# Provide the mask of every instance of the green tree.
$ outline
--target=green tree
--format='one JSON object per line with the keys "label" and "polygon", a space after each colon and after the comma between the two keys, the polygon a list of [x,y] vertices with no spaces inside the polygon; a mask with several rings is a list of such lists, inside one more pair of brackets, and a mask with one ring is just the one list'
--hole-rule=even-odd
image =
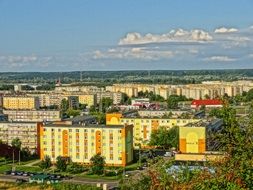
{"label": "green tree", "polygon": [[77,163],[71,162],[67,167],[67,172],[71,173],[72,174],[76,174],[84,172],[86,168],[84,166]]}
{"label": "green tree", "polygon": [[68,117],[72,116],[75,117],[79,115],[80,115],[81,111],[79,110],[68,109],[66,113]]}
{"label": "green tree", "polygon": [[61,106],[60,106],[63,113],[67,111],[69,108],[69,104],[68,100],[64,98],[61,102]]}
{"label": "green tree", "polygon": [[43,169],[47,169],[51,167],[52,166],[51,159],[50,157],[46,155],[42,161],[40,162],[39,167],[41,167]]}
{"label": "green tree", "polygon": [[19,138],[14,138],[11,143],[12,147],[14,147],[18,149],[22,149],[21,148],[22,143]]}
{"label": "green tree", "polygon": [[[252,101],[253,99],[253,89],[251,89],[247,92],[246,99],[248,101]],[[245,94],[244,93],[244,95],[245,95]]]}
{"label": "green tree", "polygon": [[178,108],[178,103],[181,101],[185,101],[189,100],[184,96],[172,95],[170,95],[167,101],[167,107],[170,109],[174,109]]}
{"label": "green tree", "polygon": [[101,156],[101,154],[97,154],[93,156],[90,160],[92,165],[91,169],[93,173],[93,174],[102,175],[104,173],[104,169],[105,161],[104,157]]}
{"label": "green tree", "polygon": [[154,130],[152,131],[150,140],[149,145],[153,146],[157,146],[162,147],[165,149],[175,147],[173,148],[178,148],[179,134],[179,128],[176,126],[175,126],[170,129],[166,129],[165,127],[161,127],[157,130]]}
{"label": "green tree", "polygon": [[56,159],[56,168],[61,171],[66,171],[67,167],[67,161],[64,157],[58,156]]}
{"label": "green tree", "polygon": [[102,110],[104,114],[108,109],[109,107],[113,105],[113,100],[110,98],[102,98]]}

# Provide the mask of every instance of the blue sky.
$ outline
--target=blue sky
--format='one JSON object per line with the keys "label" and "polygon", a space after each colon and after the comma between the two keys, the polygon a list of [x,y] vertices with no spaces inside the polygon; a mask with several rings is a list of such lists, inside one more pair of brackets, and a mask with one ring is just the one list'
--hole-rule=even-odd
{"label": "blue sky", "polygon": [[196,69],[253,68],[253,0],[196,0],[192,1],[180,0],[105,0],[15,0],[0,0],[0,65],[1,71],[61,71],[84,70],[124,70],[147,69]]}

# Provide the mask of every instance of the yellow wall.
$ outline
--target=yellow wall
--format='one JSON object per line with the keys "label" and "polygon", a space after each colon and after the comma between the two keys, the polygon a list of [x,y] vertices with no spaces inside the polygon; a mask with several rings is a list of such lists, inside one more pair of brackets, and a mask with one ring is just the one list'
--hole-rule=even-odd
{"label": "yellow wall", "polygon": [[172,128],[174,126],[184,126],[189,123],[194,123],[200,121],[200,119],[176,119],[172,118],[168,119],[154,118],[125,118],[119,113],[109,113],[111,114],[106,114],[106,123],[107,125],[132,124],[134,127],[133,133],[134,137],[133,139],[134,141],[134,148],[138,148],[140,143],[143,147],[147,144],[150,139],[151,134],[152,130],[156,130],[160,127]]}
{"label": "yellow wall", "polygon": [[93,106],[97,104],[96,100],[96,96],[93,94],[87,94],[85,95],[78,95],[79,99],[79,103],[83,104],[87,104],[88,108],[89,107]]}
{"label": "yellow wall", "polygon": [[206,131],[205,127],[180,127],[179,130],[179,137],[180,141],[179,143],[180,151],[183,153],[204,153],[206,150],[206,141],[205,143],[206,135]]}
{"label": "yellow wall", "polygon": [[34,109],[38,108],[38,104],[36,104],[36,98],[34,97],[3,97],[3,107],[6,109]]}
{"label": "yellow wall", "polygon": [[132,130],[133,126],[123,126],[114,127],[106,126],[102,127],[98,126],[97,127],[71,126],[66,126],[62,125],[52,126],[48,125],[43,127],[43,134],[41,137],[41,160],[46,155],[50,156],[53,162],[57,161],[56,160],[57,156],[66,156],[70,157],[73,162],[76,162],[90,164],[90,158],[96,154],[96,153],[101,152],[101,155],[105,157],[105,161],[107,165],[123,166],[132,161],[133,157],[133,153],[132,140],[129,148],[129,138],[132,139],[133,134]]}

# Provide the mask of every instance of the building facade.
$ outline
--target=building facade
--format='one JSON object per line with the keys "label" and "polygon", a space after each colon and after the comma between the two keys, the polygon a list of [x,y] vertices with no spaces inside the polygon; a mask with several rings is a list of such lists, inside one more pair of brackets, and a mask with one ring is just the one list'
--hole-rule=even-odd
{"label": "building facade", "polygon": [[0,122],[0,139],[5,143],[9,145],[11,145],[12,140],[16,138],[18,138],[21,142],[21,148],[26,148],[33,153],[39,154],[40,146],[40,138],[39,132],[42,125],[42,123],[28,122]]}
{"label": "building facade", "polygon": [[35,122],[52,121],[56,121],[61,120],[61,112],[57,110],[3,110],[3,113],[7,115],[8,115],[9,122],[10,121],[26,121]]}
{"label": "building facade", "polygon": [[133,158],[133,125],[100,126],[102,125],[67,125],[51,124],[42,126],[40,130],[41,146],[41,151],[40,158],[43,159],[47,155],[55,162],[58,156],[68,157],[74,162],[88,164],[90,164],[90,160],[94,155],[99,154],[104,156],[106,165],[119,166],[124,166],[132,162]]}
{"label": "building facade", "polygon": [[94,94],[84,94],[82,95],[78,95],[79,99],[79,103],[82,104],[86,104],[89,109],[91,106],[96,106],[97,102],[97,96]]}
{"label": "building facade", "polygon": [[150,139],[151,133],[154,130],[158,130],[160,126],[161,127],[164,127],[168,129],[172,128],[174,126],[184,126],[190,123],[195,123],[200,121],[200,119],[189,119],[169,118],[156,118],[152,117],[148,118],[137,118],[123,117],[122,114],[118,113],[113,113],[111,114],[106,114],[106,124],[109,125],[119,125],[119,124],[123,125],[125,124],[134,126],[133,134],[134,138],[134,148],[138,148],[140,143],[143,147],[144,146],[148,143]]}
{"label": "building facade", "polygon": [[38,109],[40,105],[39,106],[39,101],[38,97],[34,97],[18,96],[4,96],[3,99],[3,108],[8,109],[25,109],[27,110]]}

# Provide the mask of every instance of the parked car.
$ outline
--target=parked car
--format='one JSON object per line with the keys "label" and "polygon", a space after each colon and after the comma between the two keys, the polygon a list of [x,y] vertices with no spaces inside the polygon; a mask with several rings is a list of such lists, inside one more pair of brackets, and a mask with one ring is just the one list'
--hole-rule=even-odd
{"label": "parked car", "polygon": [[171,152],[166,152],[164,155],[164,157],[172,157],[173,155],[173,153]]}

